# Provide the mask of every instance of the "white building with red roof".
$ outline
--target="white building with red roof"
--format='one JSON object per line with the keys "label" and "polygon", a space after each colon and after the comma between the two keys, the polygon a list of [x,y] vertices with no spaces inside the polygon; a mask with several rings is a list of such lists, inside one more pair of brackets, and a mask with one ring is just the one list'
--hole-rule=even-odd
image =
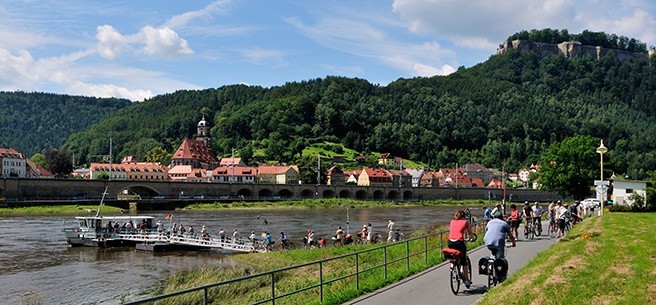
{"label": "white building with red roof", "polygon": [[13,149],[9,148],[0,148],[0,177],[26,177],[26,168],[27,168],[25,156],[21,153]]}
{"label": "white building with red roof", "polygon": [[245,166],[231,166],[220,166],[216,168],[212,171],[212,181],[219,183],[255,183],[257,175],[257,168]]}

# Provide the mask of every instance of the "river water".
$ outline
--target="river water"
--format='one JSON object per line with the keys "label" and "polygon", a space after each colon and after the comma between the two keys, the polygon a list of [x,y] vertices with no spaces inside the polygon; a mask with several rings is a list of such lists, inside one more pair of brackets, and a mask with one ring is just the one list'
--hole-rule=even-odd
{"label": "river water", "polygon": [[[149,296],[160,288],[167,277],[177,271],[208,266],[233,266],[232,256],[213,251],[156,253],[137,251],[132,248],[121,248],[103,249],[88,247],[69,247],[61,231],[64,217],[12,217],[0,219],[0,295],[2,304],[114,304],[141,299]],[[399,229],[406,234],[423,228],[447,224],[458,207],[396,207],[390,208],[347,209],[265,210],[173,211],[174,221],[193,226],[198,233],[202,225],[206,225],[209,233],[215,235],[223,227],[229,235],[236,228],[244,238],[253,230],[259,234],[266,230],[271,231],[275,241],[281,231],[287,232],[289,238],[298,245],[308,229],[313,229],[318,237],[331,238],[338,224],[347,229],[347,217],[350,233],[356,232],[366,223],[371,223],[374,232],[380,232],[385,239],[388,219],[393,219]],[[169,211],[147,213],[163,221]],[[474,217],[483,211],[472,210]]]}

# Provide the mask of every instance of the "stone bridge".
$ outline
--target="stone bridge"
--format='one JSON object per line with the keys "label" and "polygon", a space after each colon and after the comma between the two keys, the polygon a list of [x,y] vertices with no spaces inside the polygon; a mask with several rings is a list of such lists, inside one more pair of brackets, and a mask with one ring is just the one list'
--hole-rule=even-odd
{"label": "stone bridge", "polygon": [[[390,186],[354,186],[346,185],[340,186],[301,184],[282,185],[278,184],[229,184],[225,183],[117,180],[45,179],[17,178],[2,178],[0,182],[0,196],[10,200],[52,200],[81,199],[99,199],[107,186],[109,199],[115,199],[126,193],[138,195],[143,199],[161,198],[178,199],[196,198],[213,199],[227,199],[242,198],[252,200],[263,200],[287,198],[343,198],[369,200],[413,200],[458,199],[502,200],[503,190],[495,188],[422,188]],[[527,189],[506,190],[507,199],[514,201],[548,201],[562,198],[556,194]]]}

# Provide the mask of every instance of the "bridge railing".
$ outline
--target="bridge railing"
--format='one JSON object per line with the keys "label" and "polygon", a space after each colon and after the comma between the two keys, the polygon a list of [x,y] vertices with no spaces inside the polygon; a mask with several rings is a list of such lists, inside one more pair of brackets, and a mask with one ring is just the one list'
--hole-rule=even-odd
{"label": "bridge railing", "polygon": [[[447,245],[448,231],[442,231],[370,248],[342,255],[237,278],[161,295],[127,303],[125,304],[155,304],[159,301],[176,304],[211,304],[222,297],[219,290],[230,291],[240,291],[244,288],[230,286],[253,280],[257,281],[256,288],[268,287],[265,292],[260,291],[250,304],[260,304],[293,303],[293,300],[284,300],[302,293],[303,303],[316,302],[323,303],[327,297],[334,298],[332,290],[333,286],[341,283],[340,287],[347,287],[354,288],[359,294],[363,288],[371,288],[369,283],[365,283],[364,275],[376,272],[382,275],[382,282],[388,282],[391,276],[399,280],[399,273],[403,277],[417,271],[416,265],[420,265],[420,270],[445,260],[440,250]],[[283,283],[284,274],[312,274],[313,279],[308,279],[298,286],[290,287],[290,283]],[[330,267],[336,264],[349,264],[350,271],[337,271]],[[482,226],[477,226],[476,231],[479,236],[482,232]],[[371,257],[377,257],[380,261],[372,260]]]}

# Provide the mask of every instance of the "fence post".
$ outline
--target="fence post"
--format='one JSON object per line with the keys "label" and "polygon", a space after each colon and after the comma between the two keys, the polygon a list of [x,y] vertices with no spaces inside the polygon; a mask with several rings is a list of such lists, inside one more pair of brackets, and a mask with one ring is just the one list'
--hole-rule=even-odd
{"label": "fence post", "polygon": [[387,263],[387,250],[388,246],[386,246],[382,249],[384,249],[384,277],[386,280],[388,276]]}
{"label": "fence post", "polygon": [[428,265],[428,236],[424,236],[424,247],[425,261],[425,265]]}
{"label": "fence post", "polygon": [[323,303],[323,265],[321,260],[319,263],[319,274],[320,296],[320,303]]}
{"label": "fence post", "polygon": [[356,290],[360,291],[359,290],[359,256],[357,252],[356,251],[355,257],[356,275]]}
{"label": "fence post", "polygon": [[202,289],[204,290],[204,300],[203,304],[206,305],[208,304],[208,289],[206,288]]}
{"label": "fence post", "polygon": [[410,267],[410,257],[409,253],[410,251],[409,246],[409,242],[410,241],[406,240],[406,263],[407,271],[409,271]]}
{"label": "fence post", "polygon": [[275,279],[274,272],[271,272],[271,295],[272,305],[275,305],[275,288],[274,283],[275,285]]}

